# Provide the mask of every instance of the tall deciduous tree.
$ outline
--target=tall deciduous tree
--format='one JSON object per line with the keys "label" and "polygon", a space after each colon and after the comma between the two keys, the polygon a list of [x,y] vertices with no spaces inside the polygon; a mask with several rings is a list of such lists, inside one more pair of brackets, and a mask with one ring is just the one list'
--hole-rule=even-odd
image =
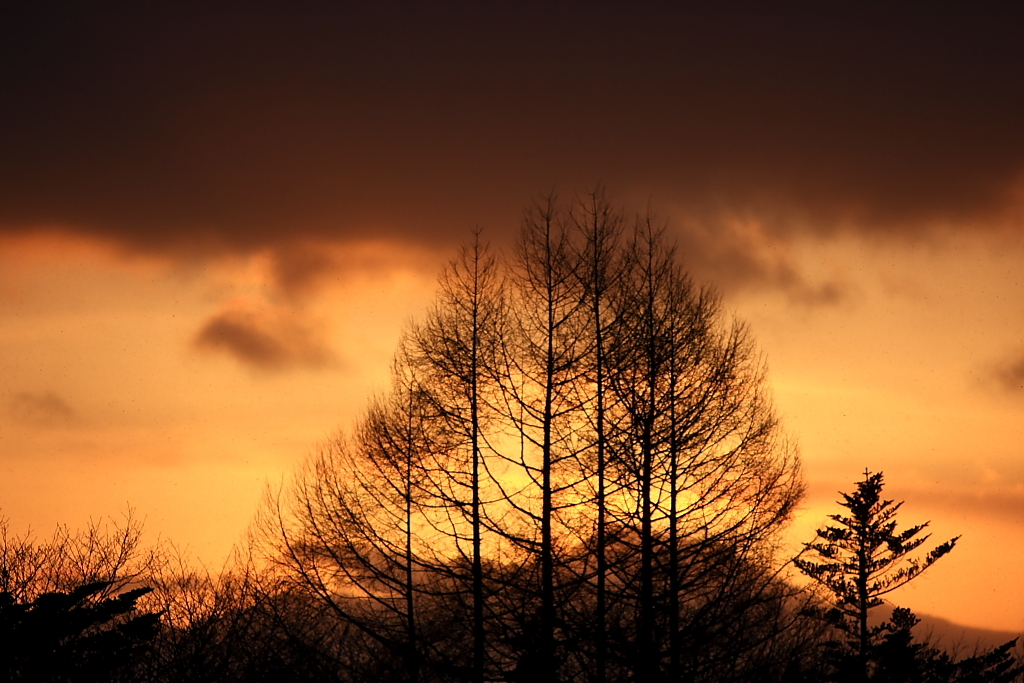
{"label": "tall deciduous tree", "polygon": [[614,397],[614,449],[621,487],[618,497],[625,504],[618,517],[630,532],[624,540],[634,544],[636,564],[622,564],[617,570],[624,586],[637,586],[636,593],[624,596],[636,607],[634,669],[642,680],[659,680],[666,662],[672,680],[684,675],[680,656],[689,649],[691,675],[697,658],[708,655],[702,632],[709,626],[708,615],[729,601],[723,593],[732,582],[720,580],[730,572],[744,572],[744,564],[764,561],[758,555],[791,513],[800,490],[795,474],[796,462],[782,437],[765,388],[765,373],[744,324],[724,321],[718,297],[710,288],[692,285],[664,236],[664,227],[649,217],[638,220],[624,254],[625,266],[619,296],[618,322],[611,338],[608,370],[609,390]]}
{"label": "tall deciduous tree", "polygon": [[[779,593],[768,577],[776,535],[802,493],[798,459],[781,434],[765,385],[765,370],[743,325],[726,320],[714,292],[690,284],[659,222],[640,216],[631,228],[599,190],[570,205],[550,199],[526,212],[518,244],[510,256],[492,255],[477,236],[442,276],[439,301],[427,318],[409,331],[395,362],[395,393],[376,402],[351,440],[331,445],[301,478],[279,521],[284,563],[305,587],[389,654],[404,653],[403,678],[537,681],[696,678],[700,668],[679,658],[708,658],[701,635],[713,627],[708,621],[757,596]],[[738,646],[724,648],[736,666]]]}
{"label": "tall deciduous tree", "polygon": [[433,460],[425,472],[438,505],[451,509],[452,513],[444,518],[443,531],[454,540],[453,548],[458,557],[471,568],[467,583],[472,615],[471,620],[472,658],[468,667],[473,683],[483,683],[488,673],[485,619],[487,608],[487,590],[485,575],[484,537],[488,527],[484,508],[493,504],[496,494],[485,460],[486,426],[489,421],[488,398],[493,392],[493,372],[506,316],[495,258],[478,230],[441,276],[438,301],[423,324],[413,329],[406,342],[404,358],[424,386],[428,388],[444,443],[433,448]]}
{"label": "tall deciduous tree", "polygon": [[599,188],[580,201],[572,213],[573,227],[580,236],[580,262],[586,266],[577,272],[583,284],[589,310],[590,362],[591,393],[592,436],[588,450],[592,463],[588,478],[593,481],[594,529],[595,604],[594,625],[594,683],[604,683],[608,675],[608,558],[609,498],[614,489],[610,480],[609,413],[614,411],[611,393],[608,389],[608,344],[622,311],[613,304],[613,293],[625,271],[621,243],[624,221],[622,215],[607,202],[603,191]]}
{"label": "tall deciduous tree", "polygon": [[316,595],[336,616],[384,648],[378,653],[367,653],[371,662],[363,671],[402,672],[402,680],[418,682],[425,653],[417,598],[425,594],[423,569],[431,554],[428,503],[423,464],[435,439],[430,435],[432,405],[414,379],[397,363],[392,394],[372,404],[351,443],[341,437],[324,446],[295,484],[291,501],[275,500],[275,504],[291,504],[290,514],[276,516],[280,554],[297,586]]}

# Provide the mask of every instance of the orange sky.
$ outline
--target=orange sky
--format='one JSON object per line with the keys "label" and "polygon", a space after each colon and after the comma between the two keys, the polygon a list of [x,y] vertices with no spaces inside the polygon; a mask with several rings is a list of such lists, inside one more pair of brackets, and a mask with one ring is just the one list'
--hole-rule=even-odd
{"label": "orange sky", "polygon": [[1024,630],[1024,590],[1015,576],[1024,559],[1024,206],[1024,50],[1012,29],[1020,19],[986,10],[967,16],[909,10],[775,13],[743,5],[699,13],[530,8],[499,14],[454,4],[436,12],[263,8],[242,14],[181,5],[109,12],[77,8],[59,19],[41,9],[0,19],[0,209],[0,510],[17,532],[136,510],[151,533],[191,547],[197,557],[216,566],[244,532],[267,484],[280,481],[323,439],[352,423],[372,394],[385,388],[390,357],[403,326],[431,304],[436,273],[477,224],[501,246],[515,232],[520,208],[553,186],[568,195],[604,181],[614,199],[633,211],[648,205],[667,221],[693,274],[722,288],[727,306],[748,321],[768,361],[778,408],[804,459],[810,494],[790,536],[805,541],[865,468],[882,470],[908,524],[930,519],[938,541],[963,533],[957,550],[894,600],[966,625]]}

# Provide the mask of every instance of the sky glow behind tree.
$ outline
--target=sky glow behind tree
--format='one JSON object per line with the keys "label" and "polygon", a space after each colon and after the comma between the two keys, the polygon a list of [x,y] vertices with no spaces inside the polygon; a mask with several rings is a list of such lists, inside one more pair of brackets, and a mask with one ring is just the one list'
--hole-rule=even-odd
{"label": "sky glow behind tree", "polygon": [[451,2],[418,9],[390,3],[370,10],[331,5],[147,3],[143,8],[25,3],[3,8],[0,35],[0,509],[17,531],[136,510],[151,532],[191,547],[202,560],[217,565],[242,535],[268,480],[276,483],[337,429],[346,429],[387,384],[390,359],[404,324],[431,305],[438,271],[477,225],[499,249],[512,243],[523,208],[552,189],[565,197],[605,184],[614,203],[664,218],[693,277],[720,287],[726,306],[748,321],[770,367],[770,380],[787,432],[800,446],[810,493],[790,535],[803,542],[865,467],[885,472],[889,492],[942,537],[964,534],[956,551],[898,601],[964,624],[1024,629],[1024,590],[1017,579],[1024,556],[1024,277],[1024,12],[1000,8],[789,5],[779,10],[735,3],[699,10],[530,3],[499,9]]}

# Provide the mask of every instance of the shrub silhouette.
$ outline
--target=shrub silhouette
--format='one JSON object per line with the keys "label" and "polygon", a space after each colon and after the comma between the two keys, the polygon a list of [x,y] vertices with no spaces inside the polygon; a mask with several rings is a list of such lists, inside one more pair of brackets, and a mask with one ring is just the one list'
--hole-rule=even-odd
{"label": "shrub silhouette", "polygon": [[125,672],[137,647],[157,634],[159,615],[155,613],[135,614],[137,600],[151,591],[148,587],[134,589],[112,597],[102,597],[111,582],[96,582],[83,585],[70,591],[45,593],[29,602],[18,602],[10,592],[0,593],[0,678],[11,681],[101,681],[118,680],[119,674]]}

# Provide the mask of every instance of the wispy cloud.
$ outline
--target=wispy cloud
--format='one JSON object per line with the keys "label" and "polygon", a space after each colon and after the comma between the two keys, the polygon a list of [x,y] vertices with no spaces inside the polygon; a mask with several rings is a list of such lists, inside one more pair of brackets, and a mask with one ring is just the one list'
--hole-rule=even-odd
{"label": "wispy cloud", "polygon": [[320,367],[331,363],[336,360],[319,331],[309,324],[297,319],[296,314],[285,311],[268,312],[255,310],[229,309],[216,314],[205,322],[195,337],[193,343],[195,347],[202,350],[227,354],[247,366],[263,370],[281,370],[299,367]]}
{"label": "wispy cloud", "polygon": [[77,413],[65,399],[49,390],[45,392],[20,392],[15,394],[8,406],[8,413],[16,421],[24,425],[44,427],[50,427],[66,425],[76,419]]}
{"label": "wispy cloud", "polygon": [[273,249],[271,256],[271,274],[278,289],[287,296],[293,297],[310,293],[326,275],[340,271],[343,264],[339,263],[329,244],[299,243],[297,244],[285,244]]}
{"label": "wispy cloud", "polygon": [[1008,393],[1024,396],[1024,351],[1020,351],[1015,354],[1008,356],[1001,362],[994,365],[989,376],[999,390]]}
{"label": "wispy cloud", "polygon": [[804,270],[792,252],[796,236],[774,233],[753,217],[742,220],[735,217],[725,217],[712,221],[685,216],[683,212],[679,212],[683,217],[670,223],[677,241],[679,256],[692,275],[700,281],[709,282],[726,291],[768,289],[780,291],[793,303],[812,306],[839,304],[849,293],[849,288],[842,278],[835,275],[820,282],[812,279]]}

